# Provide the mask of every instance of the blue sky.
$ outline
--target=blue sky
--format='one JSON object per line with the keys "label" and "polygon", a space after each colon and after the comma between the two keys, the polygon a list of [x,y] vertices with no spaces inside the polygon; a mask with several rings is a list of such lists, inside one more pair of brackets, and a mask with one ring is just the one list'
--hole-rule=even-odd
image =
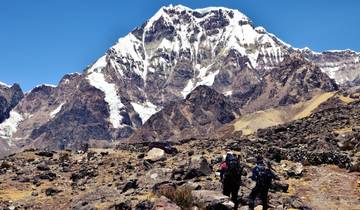
{"label": "blue sky", "polygon": [[20,84],[24,90],[29,90],[38,84],[45,83],[56,84],[65,73],[80,72],[104,53],[120,37],[125,35],[135,27],[141,24],[154,14],[162,6],[172,4],[181,4],[193,8],[198,8],[210,6],[223,6],[238,9],[253,20],[255,26],[261,25],[284,41],[296,47],[303,47],[307,46],[317,51],[332,49],[352,49],[360,52],[360,11],[360,1],[356,0],[236,0],[186,0],[180,1],[156,0],[38,0],[0,0],[0,81],[10,84],[16,82]]}

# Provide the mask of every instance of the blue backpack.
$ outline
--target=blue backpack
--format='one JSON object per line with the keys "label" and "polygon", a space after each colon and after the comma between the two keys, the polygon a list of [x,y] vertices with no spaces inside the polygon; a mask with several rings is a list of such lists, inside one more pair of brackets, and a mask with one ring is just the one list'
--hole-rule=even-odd
{"label": "blue backpack", "polygon": [[272,173],[265,165],[261,164],[259,164],[254,168],[253,173],[252,179],[259,185],[262,186],[267,186],[271,185],[271,182],[273,178],[273,174]]}

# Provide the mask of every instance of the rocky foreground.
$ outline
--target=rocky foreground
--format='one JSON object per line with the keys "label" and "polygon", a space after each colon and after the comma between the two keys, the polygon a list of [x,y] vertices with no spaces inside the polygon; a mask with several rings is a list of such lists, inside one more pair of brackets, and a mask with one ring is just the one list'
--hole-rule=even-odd
{"label": "rocky foreground", "polygon": [[[247,172],[254,164],[254,155],[266,150],[268,143],[258,139],[253,140],[242,138],[243,139],[211,140],[198,140],[186,141],[173,145],[166,143],[158,143],[126,145],[120,145],[118,150],[109,149],[93,150],[80,154],[67,151],[48,152],[33,150],[29,150],[6,158],[0,161],[0,209],[6,209],[227,209],[231,208],[232,204],[227,197],[221,195],[221,185],[216,173],[223,154],[226,149],[236,150],[242,156]],[[270,203],[273,209],[360,209],[360,173],[352,172],[342,167],[347,165],[335,160],[338,156],[318,156],[317,162],[310,161],[305,164],[284,160],[290,158],[293,151],[289,150],[286,156],[272,156],[271,165],[282,180],[275,182],[270,194]],[[239,195],[241,199],[241,209],[246,209],[247,198],[254,183],[244,176],[243,183]],[[322,163],[334,163],[327,165]]]}

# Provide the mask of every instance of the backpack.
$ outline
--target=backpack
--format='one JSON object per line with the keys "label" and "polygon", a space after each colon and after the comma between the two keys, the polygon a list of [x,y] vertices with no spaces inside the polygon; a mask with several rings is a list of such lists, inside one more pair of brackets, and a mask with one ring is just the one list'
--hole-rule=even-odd
{"label": "backpack", "polygon": [[236,183],[240,183],[241,179],[242,172],[242,168],[238,159],[233,156],[229,156],[226,160],[226,164],[227,168],[224,174],[224,180],[228,181],[226,182]]}
{"label": "backpack", "polygon": [[264,165],[257,165],[254,169],[253,173],[254,181],[256,181],[257,185],[264,186],[269,186],[271,183],[273,176],[270,170]]}

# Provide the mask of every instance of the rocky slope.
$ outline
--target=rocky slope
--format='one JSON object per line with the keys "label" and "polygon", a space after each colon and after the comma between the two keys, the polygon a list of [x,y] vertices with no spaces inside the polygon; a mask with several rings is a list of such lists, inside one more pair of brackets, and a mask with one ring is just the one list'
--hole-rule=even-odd
{"label": "rocky slope", "polygon": [[[324,103],[318,108],[318,111],[303,119],[277,126],[265,129],[261,129],[256,133],[256,137],[261,139],[268,144],[269,155],[279,157],[286,155],[290,160],[297,161],[307,162],[314,165],[317,161],[322,160],[330,164],[335,164],[341,167],[349,168],[359,172],[360,160],[359,128],[360,122],[360,114],[359,112],[360,102],[356,101],[349,103],[345,103],[335,98]],[[292,154],[282,153],[287,150],[291,150]]]}
{"label": "rocky slope", "polygon": [[302,54],[308,59],[320,67],[330,78],[334,79],[340,85],[349,86],[358,85],[360,76],[360,54],[351,50],[341,50],[327,51],[320,53],[311,51],[311,50],[307,48],[301,50]]}
{"label": "rocky slope", "polygon": [[10,86],[0,82],[0,157],[4,155],[8,154],[14,149],[14,145],[10,141],[6,140],[10,133],[14,132],[17,128],[17,124],[22,119],[19,113],[13,110],[14,108],[24,96],[22,91],[19,85],[17,84]]}
{"label": "rocky slope", "polygon": [[225,124],[229,123],[241,114],[240,113],[237,104],[230,101],[230,99],[210,88],[206,86],[199,86],[180,102],[170,104],[166,106],[160,111],[155,114],[138,130],[135,133],[131,138],[130,141],[134,142],[143,141],[170,141],[200,137],[212,135],[216,135],[215,131]]}
{"label": "rocky slope", "polygon": [[0,82],[0,123],[4,122],[7,118],[9,118],[11,110],[14,108],[23,97],[23,93],[19,85],[17,84],[10,86]]}

